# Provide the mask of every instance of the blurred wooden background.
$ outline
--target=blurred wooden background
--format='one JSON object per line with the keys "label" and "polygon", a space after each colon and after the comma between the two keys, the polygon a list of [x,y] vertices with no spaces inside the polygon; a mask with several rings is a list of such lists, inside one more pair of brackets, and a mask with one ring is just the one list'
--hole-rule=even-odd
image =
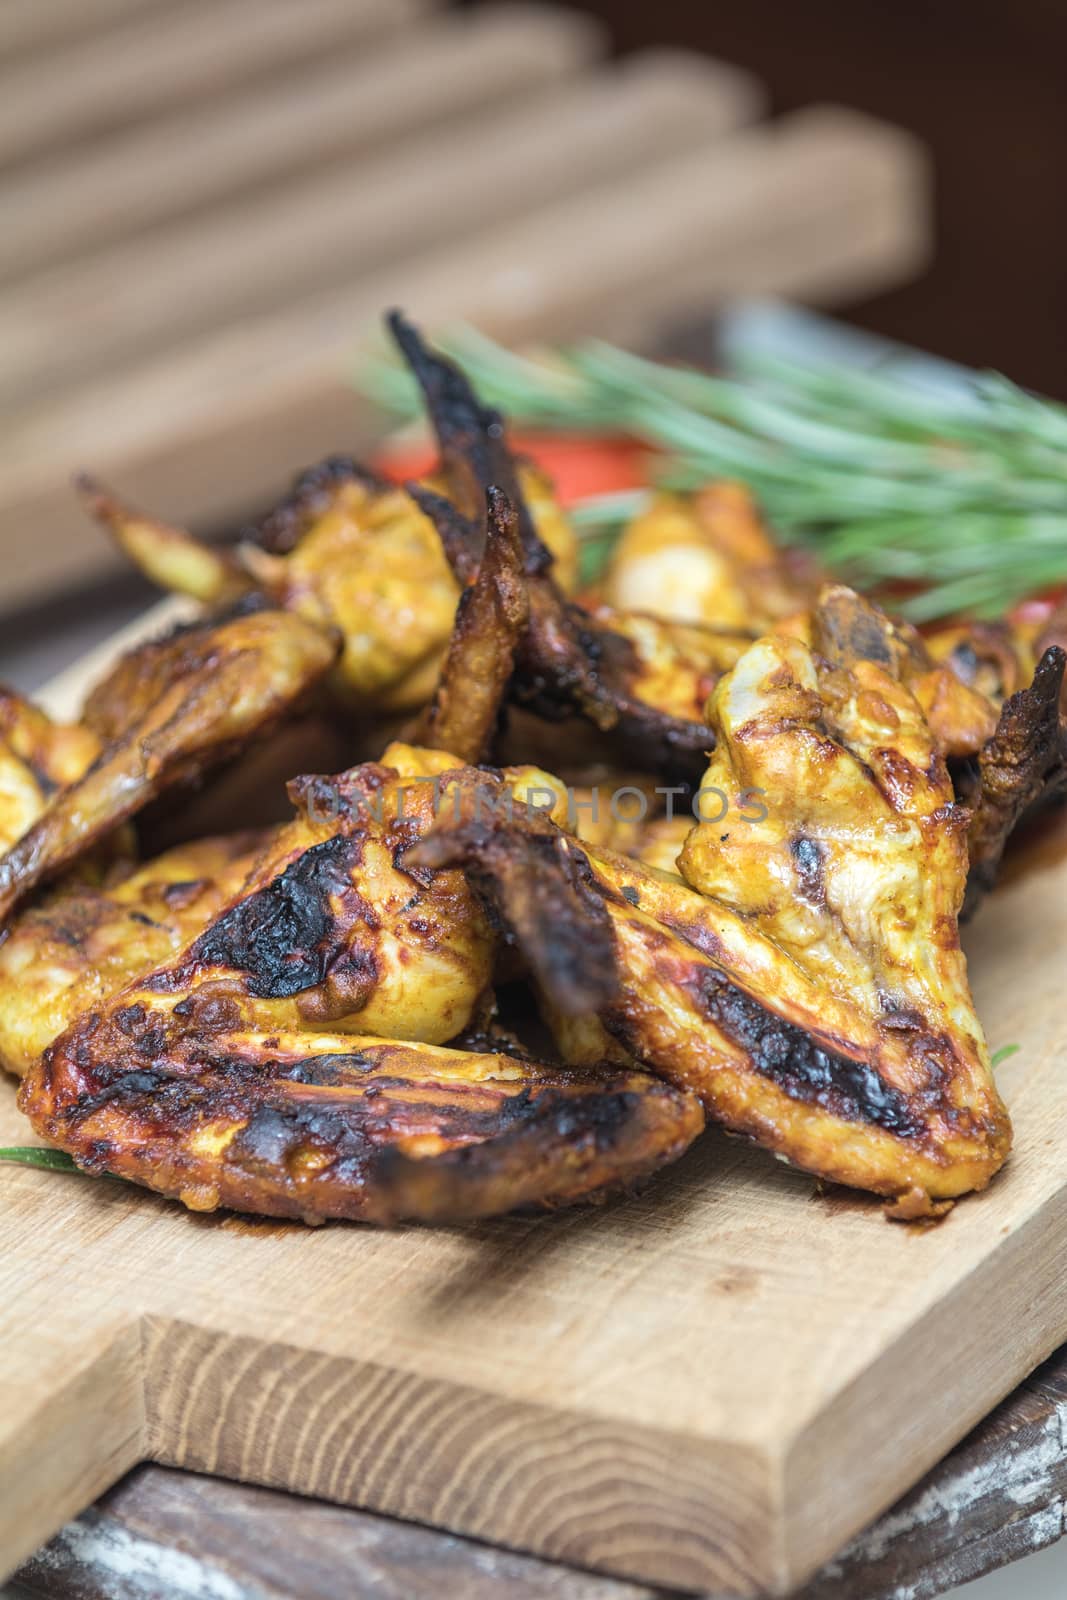
{"label": "blurred wooden background", "polygon": [[438,8],[429,0],[77,0],[5,0],[0,18],[0,488],[1,614],[115,570],[114,558],[73,502],[70,473],[87,466],[160,515],[217,530],[273,499],[298,468],[330,450],[364,448],[372,423],[347,382],[360,341],[393,302],[432,326],[463,316],[510,340],[590,332],[649,345],[671,321],[704,314],[734,295],[774,292],[839,309],[914,276],[926,262],[929,232],[925,162],[919,144],[887,123],[827,104],[806,104],[770,120],[762,78],[697,51],[650,49],[609,61],[609,34],[589,15],[541,3]]}

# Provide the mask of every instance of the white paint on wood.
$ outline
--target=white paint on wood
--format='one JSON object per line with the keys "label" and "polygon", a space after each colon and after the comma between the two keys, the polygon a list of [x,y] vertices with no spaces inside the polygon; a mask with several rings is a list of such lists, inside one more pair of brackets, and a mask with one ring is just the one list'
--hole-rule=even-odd
{"label": "white paint on wood", "polygon": [[238,1582],[194,1556],[170,1546],[161,1545],[91,1511],[63,1527],[52,1542],[38,1554],[38,1564],[45,1569],[69,1571],[71,1566],[89,1572],[97,1586],[108,1582],[123,1600],[199,1600],[259,1600],[258,1587],[251,1589],[246,1581]]}

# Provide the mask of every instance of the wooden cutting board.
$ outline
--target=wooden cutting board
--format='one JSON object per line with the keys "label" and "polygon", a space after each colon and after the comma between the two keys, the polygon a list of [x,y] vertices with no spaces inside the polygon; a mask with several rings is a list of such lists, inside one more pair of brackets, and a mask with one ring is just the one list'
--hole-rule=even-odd
{"label": "wooden cutting board", "polygon": [[[0,1568],[10,1569],[135,1462],[147,1458],[389,1512],[613,1573],[720,1593],[786,1592],[901,1493],[1067,1335],[1067,1085],[1061,949],[1067,934],[1067,860],[997,893],[968,934],[976,996],[993,1046],[1021,1045],[999,1074],[1016,1126],[1016,1154],[988,1192],[962,1202],[940,1226],[924,1229],[887,1223],[878,1204],[840,1189],[829,1193],[760,1152],[714,1132],[638,1196],[604,1206],[453,1229],[318,1228],[195,1214],[118,1182],[1,1166]],[[28,1139],[7,1084],[0,1095],[0,1143]],[[85,669],[56,684],[50,704],[68,708]]]}

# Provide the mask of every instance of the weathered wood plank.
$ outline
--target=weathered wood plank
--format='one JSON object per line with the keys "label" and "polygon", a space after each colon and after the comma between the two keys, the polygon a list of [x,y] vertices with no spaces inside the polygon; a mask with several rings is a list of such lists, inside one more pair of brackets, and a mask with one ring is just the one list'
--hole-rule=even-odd
{"label": "weathered wood plank", "polygon": [[1059,1351],[981,1424],[886,1515],[844,1549],[796,1600],[900,1600],[927,1600],[1054,1542],[1064,1534],[1064,1503],[1067,1492],[1067,1349]]}
{"label": "weathered wood plank", "polygon": [[[28,1562],[16,1577],[26,1588],[48,1600],[144,1600],[151,1584],[163,1585],[178,1561],[189,1598],[213,1595],[224,1578],[243,1600],[298,1593],[305,1600],[347,1600],[354,1592],[375,1594],[376,1600],[437,1600],[443,1591],[481,1600],[505,1592],[516,1600],[649,1600],[658,1592],[384,1517],[172,1469],[141,1466]],[[803,1600],[926,1600],[1049,1545],[1063,1535],[1067,1472],[1063,1433],[1067,1413],[1067,1351],[1060,1351],[914,1489],[793,1598]]]}
{"label": "weathered wood plank", "polygon": [[373,1593],[375,1600],[441,1600],[441,1596],[460,1596],[467,1600],[609,1600],[650,1600],[652,1590],[623,1581],[596,1577],[534,1558],[434,1532],[428,1528],[168,1469],[149,1467],[136,1470],[92,1511],[66,1528],[16,1576],[33,1593],[61,1600],[141,1600],[174,1592],[176,1568],[180,1566],[186,1600],[205,1600],[222,1592],[237,1600],[264,1600],[299,1595],[301,1600],[344,1600]]}

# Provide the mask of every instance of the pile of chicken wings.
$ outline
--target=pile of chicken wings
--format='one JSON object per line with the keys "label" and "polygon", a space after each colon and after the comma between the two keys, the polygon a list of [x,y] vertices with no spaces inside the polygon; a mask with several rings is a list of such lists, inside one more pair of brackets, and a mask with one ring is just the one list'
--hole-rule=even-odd
{"label": "pile of chicken wings", "polygon": [[[577,598],[577,544],[548,482],[509,448],[506,424],[400,314],[389,327],[420,385],[439,448],[433,475],[400,488],[346,458],[323,461],[236,548],[216,548],[130,509],[86,478],[84,500],[137,566],[163,587],[201,602],[196,620],[132,649],[88,695],[77,725],[59,725],[11,691],[0,691],[0,1063],[21,1078],[19,1104],[37,1132],[90,1172],[117,1174],[187,1205],[304,1219],[455,1222],[529,1206],[552,1207],[630,1187],[679,1156],[713,1122],[820,1178],[882,1195],[897,1218],[927,1217],[990,1180],[1008,1156],[1012,1133],[970,994],[957,925],[993,884],[1008,835],[1064,790],[1059,619],[960,624],[923,636],[773,543],[743,485],[716,481],[693,495],[660,494],[624,532],[595,591]],[[238,780],[311,724],[328,727],[348,766],[337,774],[290,775],[288,819],[252,828]],[[197,835],[205,795],[222,802],[227,831]]]}

